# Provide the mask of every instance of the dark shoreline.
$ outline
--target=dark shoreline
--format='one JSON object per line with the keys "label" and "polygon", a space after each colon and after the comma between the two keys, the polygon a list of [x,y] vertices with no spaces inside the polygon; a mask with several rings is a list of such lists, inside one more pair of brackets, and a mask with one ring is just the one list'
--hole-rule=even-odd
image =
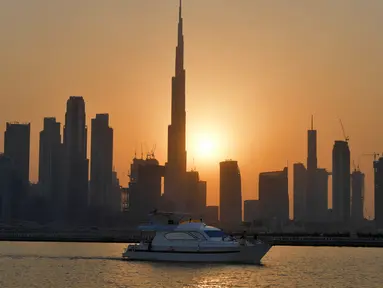
{"label": "dark shoreline", "polygon": [[268,243],[273,246],[300,246],[323,247],[362,247],[379,248],[383,247],[383,239],[363,238],[341,237],[293,237],[258,237],[263,241]]}
{"label": "dark shoreline", "polygon": [[[266,236],[257,238],[274,246],[302,246],[325,247],[375,247],[373,248],[383,247],[383,239],[363,238],[339,237],[274,237]],[[83,235],[75,235],[71,234],[63,235],[58,235],[26,233],[9,233],[0,235],[0,242],[8,241],[17,242],[57,242],[80,243],[137,243],[141,240],[145,240],[138,235],[130,236],[123,236]],[[251,242],[253,237],[248,237]]]}
{"label": "dark shoreline", "polygon": [[137,235],[123,235],[125,236],[117,235],[100,235],[78,234],[74,234],[68,233],[62,234],[58,234],[26,233],[10,233],[8,234],[0,234],[0,242],[8,241],[21,242],[57,242],[90,243],[138,243],[142,239],[139,234]]}

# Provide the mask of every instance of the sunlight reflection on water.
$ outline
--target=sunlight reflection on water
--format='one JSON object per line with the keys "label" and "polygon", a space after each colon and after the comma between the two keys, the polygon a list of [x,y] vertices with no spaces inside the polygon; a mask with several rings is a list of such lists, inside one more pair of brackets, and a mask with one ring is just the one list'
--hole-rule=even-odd
{"label": "sunlight reflection on water", "polygon": [[153,288],[164,287],[206,288],[219,287],[332,287],[340,288],[347,287],[369,288],[382,287],[383,279],[383,249],[353,248],[321,248],[299,247],[273,247],[264,259],[262,266],[244,265],[160,263],[122,261],[120,256],[125,245],[117,244],[57,243],[20,243],[1,242],[0,247],[0,287],[37,287],[41,288],[52,287],[62,288],[67,287],[91,288],[106,287],[149,287]]}

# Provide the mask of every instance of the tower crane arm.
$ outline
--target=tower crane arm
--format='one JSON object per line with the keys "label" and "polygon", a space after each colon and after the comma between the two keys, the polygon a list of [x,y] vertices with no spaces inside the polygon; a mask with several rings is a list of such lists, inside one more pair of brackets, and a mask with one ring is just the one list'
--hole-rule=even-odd
{"label": "tower crane arm", "polygon": [[339,119],[341,127],[345,141],[348,142],[349,141],[349,137],[346,135],[344,127],[341,119]]}

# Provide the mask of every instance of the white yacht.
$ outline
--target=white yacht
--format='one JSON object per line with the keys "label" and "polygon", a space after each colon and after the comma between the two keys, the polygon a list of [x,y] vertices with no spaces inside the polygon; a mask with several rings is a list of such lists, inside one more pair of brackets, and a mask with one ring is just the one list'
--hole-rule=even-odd
{"label": "white yacht", "polygon": [[[124,259],[133,260],[162,261],[185,262],[233,263],[238,263],[259,264],[261,260],[270,249],[272,247],[266,243],[261,242],[251,243],[243,239],[239,240],[227,235],[220,229],[207,225],[201,221],[194,221],[190,220],[180,223],[169,220],[167,225],[152,225],[140,227],[140,231],[154,231],[155,235],[153,239],[147,242],[129,245],[125,250],[122,255]],[[174,216],[173,213],[162,214],[162,216]]]}

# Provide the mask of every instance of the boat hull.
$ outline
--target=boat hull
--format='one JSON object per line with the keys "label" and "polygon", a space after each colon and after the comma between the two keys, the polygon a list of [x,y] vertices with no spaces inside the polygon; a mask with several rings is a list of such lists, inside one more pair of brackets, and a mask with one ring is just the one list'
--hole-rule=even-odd
{"label": "boat hull", "polygon": [[257,244],[253,246],[242,246],[235,250],[229,251],[147,251],[149,250],[142,251],[138,250],[134,251],[125,251],[123,254],[123,258],[129,260],[154,261],[179,262],[186,262],[190,263],[194,262],[215,263],[230,263],[253,264],[260,264],[261,260],[270,249],[270,245],[263,243],[261,244]]}

